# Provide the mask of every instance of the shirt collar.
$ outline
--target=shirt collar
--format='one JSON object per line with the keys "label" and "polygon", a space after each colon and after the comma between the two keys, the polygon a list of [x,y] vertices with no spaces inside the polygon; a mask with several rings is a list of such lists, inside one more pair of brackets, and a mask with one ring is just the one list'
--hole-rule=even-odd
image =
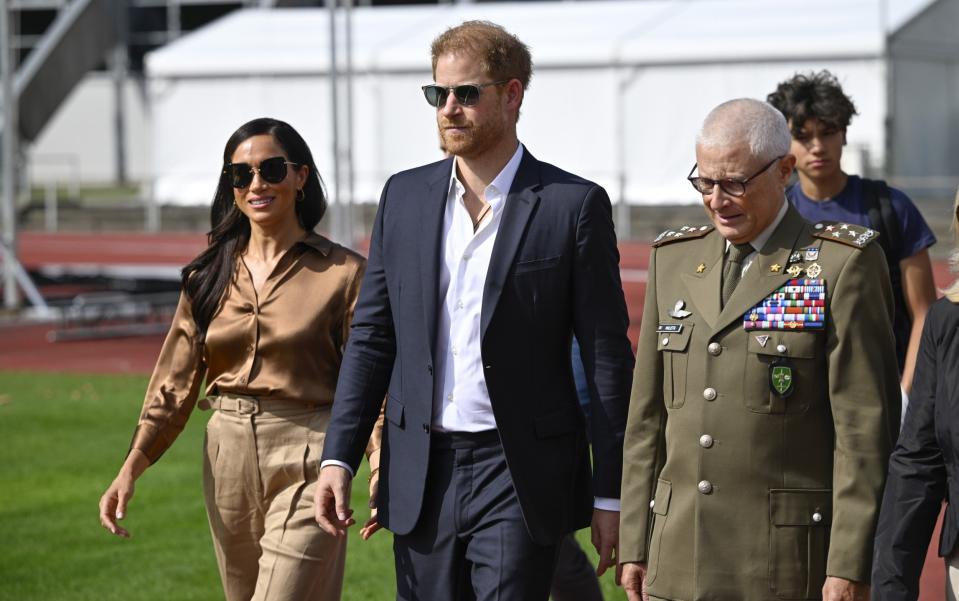
{"label": "shirt collar", "polygon": [[[511,158],[495,178],[484,190],[484,195],[491,205],[494,212],[497,207],[508,194],[519,168],[523,155],[524,148],[522,144],[517,144],[517,148]],[[449,190],[455,192],[457,199],[463,193],[464,187],[457,177],[455,156],[452,164]]]}
{"label": "shirt collar", "polygon": [[333,242],[321,235],[313,231],[310,231],[305,234],[303,238],[298,241],[298,244],[303,244],[321,253],[324,257],[329,255],[334,245]]}
{"label": "shirt collar", "polygon": [[[752,240],[748,243],[752,246],[753,251],[760,251],[768,241],[787,213],[789,203],[783,196],[782,203],[776,216],[771,223]],[[726,248],[728,249],[730,243],[727,239]]]}

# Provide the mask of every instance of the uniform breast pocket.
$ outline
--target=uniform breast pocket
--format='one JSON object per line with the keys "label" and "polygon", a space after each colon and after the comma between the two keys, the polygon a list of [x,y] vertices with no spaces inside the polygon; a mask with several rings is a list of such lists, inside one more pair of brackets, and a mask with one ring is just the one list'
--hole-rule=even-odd
{"label": "uniform breast pocket", "polygon": [[664,369],[663,376],[663,398],[668,409],[680,409],[685,402],[689,344],[694,323],[685,324],[661,324],[657,329],[657,348],[662,353]]}
{"label": "uniform breast pocket", "polygon": [[756,413],[773,414],[792,414],[805,412],[809,407],[810,401],[818,396],[817,390],[824,386],[825,369],[817,369],[817,361],[821,359],[820,346],[820,333],[810,332],[751,331],[746,333],[748,337],[745,359],[743,401],[747,409]]}
{"label": "uniform breast pocket", "polygon": [[782,490],[770,490],[769,585],[779,599],[811,599],[820,598],[825,578],[832,513],[832,491],[828,489]]}

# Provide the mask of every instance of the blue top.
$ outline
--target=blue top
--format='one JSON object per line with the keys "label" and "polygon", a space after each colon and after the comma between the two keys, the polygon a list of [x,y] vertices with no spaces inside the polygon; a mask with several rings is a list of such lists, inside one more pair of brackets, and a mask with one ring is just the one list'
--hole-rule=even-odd
{"label": "blue top", "polygon": [[[829,200],[817,201],[808,198],[803,192],[798,182],[787,189],[786,196],[793,205],[806,220],[815,223],[819,221],[837,221],[873,227],[869,220],[863,201],[863,188],[862,179],[855,175],[850,175],[844,188],[837,196]],[[907,258],[933,245],[936,241],[935,236],[916,206],[902,191],[889,187],[891,204],[901,228],[902,254],[900,260]]]}

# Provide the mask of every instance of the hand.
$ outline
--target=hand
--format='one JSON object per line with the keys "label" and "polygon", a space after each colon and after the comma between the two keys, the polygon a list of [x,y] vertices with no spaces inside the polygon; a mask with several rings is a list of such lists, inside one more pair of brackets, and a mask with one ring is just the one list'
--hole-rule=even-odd
{"label": "hand", "polygon": [[619,565],[622,571],[621,580],[623,589],[626,592],[628,601],[648,601],[648,592],[646,586],[645,578],[647,567],[646,563],[637,563],[632,562]]}
{"label": "hand", "polygon": [[[602,576],[607,568],[617,566],[619,528],[619,519],[620,515],[618,511],[608,511],[594,508],[591,529],[591,541],[599,556],[599,560],[596,571],[597,577]],[[620,571],[617,567],[616,582],[620,583]]]}
{"label": "hand", "polygon": [[338,537],[345,536],[347,528],[353,525],[356,521],[352,518],[353,510],[349,508],[349,502],[351,486],[351,475],[345,468],[335,465],[327,465],[321,469],[314,496],[315,518],[321,528],[330,535]]}
{"label": "hand", "polygon": [[852,581],[837,577],[827,576],[822,591],[822,597],[823,601],[869,601],[871,592],[870,586],[864,583]]}
{"label": "hand", "polygon": [[361,536],[363,540],[367,540],[376,532],[382,528],[377,519],[377,503],[379,475],[378,470],[371,475],[369,486],[369,505],[371,512],[370,518],[366,521],[360,531]]}
{"label": "hand", "polygon": [[127,504],[134,495],[135,479],[125,469],[121,471],[101,497],[99,503],[99,516],[101,525],[115,535],[125,538],[129,538],[130,534],[127,530],[119,526],[116,522],[125,518]]}

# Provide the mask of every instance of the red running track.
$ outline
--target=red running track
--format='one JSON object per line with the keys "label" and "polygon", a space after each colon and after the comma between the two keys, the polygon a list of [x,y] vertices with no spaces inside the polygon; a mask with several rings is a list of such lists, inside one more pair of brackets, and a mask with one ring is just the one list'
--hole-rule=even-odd
{"label": "red running track", "polygon": [[[20,259],[28,270],[54,266],[142,266],[147,268],[166,267],[181,268],[206,246],[205,236],[194,234],[48,234],[27,232],[20,236]],[[90,373],[150,373],[163,340],[162,336],[51,343],[46,338],[50,325],[0,327],[0,370],[27,370]],[[623,285],[630,317],[629,336],[635,348],[640,322],[650,248],[647,243],[625,243],[620,245]],[[938,601],[944,599],[944,568],[942,560],[936,557],[935,544],[931,544],[923,575],[921,601]],[[945,262],[935,262],[934,267],[935,281],[940,288],[953,279]],[[932,541],[938,542],[939,525]]]}

